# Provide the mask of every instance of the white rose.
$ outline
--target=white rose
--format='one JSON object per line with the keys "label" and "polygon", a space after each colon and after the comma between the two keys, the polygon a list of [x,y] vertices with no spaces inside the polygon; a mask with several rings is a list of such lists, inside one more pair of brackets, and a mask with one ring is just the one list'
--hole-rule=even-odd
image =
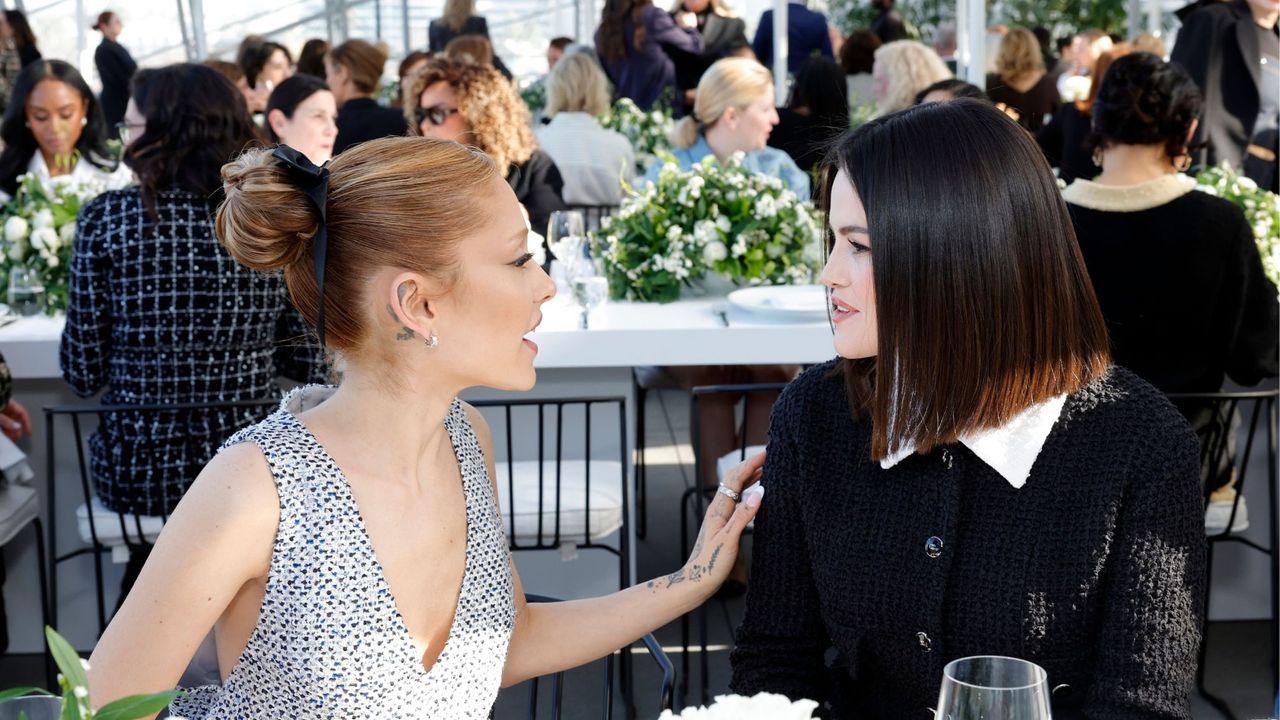
{"label": "white rose", "polygon": [[1243,176],[1237,179],[1237,183],[1240,187],[1252,192],[1258,189],[1257,183],[1250,178]]}
{"label": "white rose", "polygon": [[49,268],[58,268],[60,261],[57,255],[52,255],[47,258],[46,262]]}
{"label": "white rose", "polygon": [[32,247],[38,250],[44,250],[53,251],[57,249],[59,245],[59,240],[57,232],[50,226],[38,226],[32,231],[30,239]]}
{"label": "white rose", "polygon": [[75,222],[68,222],[58,229],[58,235],[63,245],[71,244],[74,240],[77,230],[77,226]]}
{"label": "white rose", "polygon": [[728,256],[728,250],[724,243],[719,241],[714,241],[707,244],[703,251],[703,258],[708,263],[713,263],[725,260]]}
{"label": "white rose", "polygon": [[4,238],[11,243],[15,243],[27,238],[29,227],[27,222],[24,218],[15,215],[7,219],[4,225]]}
{"label": "white rose", "polygon": [[22,260],[26,254],[27,250],[26,243],[20,241],[12,244],[8,252],[8,256],[10,260],[17,262]]}
{"label": "white rose", "polygon": [[37,230],[44,228],[53,228],[53,216],[52,211],[47,208],[43,208],[35,214],[32,224],[34,229]]}

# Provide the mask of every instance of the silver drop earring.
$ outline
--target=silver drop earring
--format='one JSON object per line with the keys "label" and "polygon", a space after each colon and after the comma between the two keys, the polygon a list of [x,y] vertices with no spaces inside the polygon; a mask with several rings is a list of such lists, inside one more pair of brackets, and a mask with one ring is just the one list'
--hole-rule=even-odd
{"label": "silver drop earring", "polygon": [[439,337],[435,333],[431,333],[425,342],[427,347],[430,349],[438,348],[439,344]]}

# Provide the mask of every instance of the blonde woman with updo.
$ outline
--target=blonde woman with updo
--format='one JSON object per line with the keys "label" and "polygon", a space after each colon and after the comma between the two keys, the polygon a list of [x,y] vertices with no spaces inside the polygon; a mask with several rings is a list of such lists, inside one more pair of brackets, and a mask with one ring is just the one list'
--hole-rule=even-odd
{"label": "blonde woman with updo", "polygon": [[672,574],[604,597],[528,606],[501,527],[490,430],[481,415],[456,397],[476,385],[510,391],[532,388],[537,346],[526,336],[537,327],[555,286],[528,252],[528,230],[518,203],[493,157],[456,143],[419,138],[388,138],[362,143],[318,168],[288,146],[248,152],[223,168],[225,198],[216,218],[219,237],[237,261],[255,270],[282,273],[293,302],[345,368],[340,386],[304,386],[287,396],[277,413],[235,435],[203,470],[169,520],[134,589],[93,652],[89,677],[94,704],[173,687],[204,637],[213,630],[222,684],[189,689],[170,709],[187,718],[488,718],[499,687],[577,666],[606,655],[697,607],[720,585],[733,563],[740,534],[760,506],[761,495],[743,488],[759,474],[762,455],[734,469],[712,505],[689,563]]}
{"label": "blonde woman with updo", "polygon": [[[687,169],[712,154],[722,163],[738,152],[745,153],[743,163],[747,169],[780,179],[793,192],[802,198],[809,198],[810,179],[785,152],[766,146],[770,134],[780,120],[774,104],[772,74],[756,60],[741,58],[725,58],[714,63],[699,82],[693,114],[679,120],[671,137],[674,155],[681,170]],[[657,162],[648,169],[646,181],[656,181],[664,162]]]}
{"label": "blonde woman with updo", "polygon": [[914,105],[917,94],[939,81],[953,77],[952,73],[932,48],[913,40],[899,40],[884,44],[874,51],[874,60],[872,70],[872,93],[876,101],[876,116],[882,116]]}
{"label": "blonde woman with updo", "polygon": [[540,150],[532,129],[528,109],[513,86],[494,67],[436,58],[414,76],[405,92],[404,98],[416,99],[404,109],[412,134],[458,142],[479,148],[491,157],[516,194],[517,200],[527,209],[532,228],[545,233],[551,213],[566,208],[562,195],[564,183],[560,170],[548,155]]}
{"label": "blonde woman with updo", "polygon": [[634,151],[626,137],[615,131],[602,128],[596,118],[608,111],[610,104],[609,83],[593,53],[571,47],[551,71],[546,80],[547,100],[543,114],[550,122],[535,129],[536,141],[558,167],[564,182],[562,194],[564,202],[571,206],[596,205],[619,205],[621,201],[621,181],[632,182],[635,172]]}
{"label": "blonde woman with updo", "polygon": [[988,95],[994,103],[1031,132],[1037,132],[1058,109],[1061,100],[1055,79],[1046,72],[1039,44],[1031,32],[1021,27],[1009,31],[1002,39],[996,61],[996,73],[987,76],[986,87]]}

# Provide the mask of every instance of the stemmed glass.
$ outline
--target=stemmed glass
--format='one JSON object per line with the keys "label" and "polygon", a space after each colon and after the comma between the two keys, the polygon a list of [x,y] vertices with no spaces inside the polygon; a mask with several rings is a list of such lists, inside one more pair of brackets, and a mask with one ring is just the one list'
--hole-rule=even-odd
{"label": "stemmed glass", "polygon": [[588,319],[592,311],[604,303],[608,296],[609,290],[607,278],[589,257],[578,264],[577,272],[570,281],[574,303],[583,308],[581,325],[582,329],[588,329]]}
{"label": "stemmed glass", "polygon": [[565,271],[567,283],[571,285],[583,258],[587,240],[583,214],[578,211],[556,211],[551,214],[548,226],[547,238],[548,246]]}
{"label": "stemmed glass", "polygon": [[997,656],[974,656],[955,660],[945,666],[937,707],[936,720],[1051,720],[1046,672],[1036,664],[1021,659]]}
{"label": "stemmed glass", "polygon": [[7,298],[11,310],[22,316],[32,316],[44,311],[46,299],[46,289],[39,272],[35,269],[17,266],[10,269]]}

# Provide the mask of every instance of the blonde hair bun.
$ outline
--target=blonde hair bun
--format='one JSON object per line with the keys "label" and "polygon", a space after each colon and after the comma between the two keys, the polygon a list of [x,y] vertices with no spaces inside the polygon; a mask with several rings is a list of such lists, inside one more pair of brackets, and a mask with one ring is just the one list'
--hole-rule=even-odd
{"label": "blonde hair bun", "polygon": [[217,212],[216,225],[217,236],[235,260],[246,267],[261,271],[281,270],[306,257],[310,239],[317,233],[319,219],[307,195],[293,184],[286,171],[273,156],[271,149],[254,149],[246,152],[221,168],[225,197]]}

